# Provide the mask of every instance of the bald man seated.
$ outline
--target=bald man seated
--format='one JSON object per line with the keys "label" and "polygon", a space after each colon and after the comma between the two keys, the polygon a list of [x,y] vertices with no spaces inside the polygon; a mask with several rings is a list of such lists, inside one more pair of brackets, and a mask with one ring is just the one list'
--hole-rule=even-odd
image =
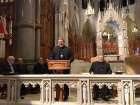
{"label": "bald man seated", "polygon": [[2,69],[2,74],[16,74],[16,70],[15,61],[15,57],[13,56],[8,56],[6,62],[3,64]]}
{"label": "bald man seated", "polygon": [[[101,56],[97,56],[95,59],[91,59],[92,63],[92,64],[89,71],[90,74],[112,74],[112,71],[110,67],[110,64],[108,63],[104,60],[104,56],[103,55],[99,55]],[[106,101],[108,101],[112,96],[111,97],[112,93],[111,95],[111,90],[105,85],[101,88],[100,89],[98,85],[94,85],[93,88],[93,99],[95,100],[99,100],[97,99],[101,98]]]}
{"label": "bald man seated", "polygon": [[89,72],[95,74],[112,74],[112,71],[110,67],[110,64],[104,60],[104,56],[102,55],[98,56],[93,60],[94,59],[90,59],[92,60],[92,64],[90,68]]}

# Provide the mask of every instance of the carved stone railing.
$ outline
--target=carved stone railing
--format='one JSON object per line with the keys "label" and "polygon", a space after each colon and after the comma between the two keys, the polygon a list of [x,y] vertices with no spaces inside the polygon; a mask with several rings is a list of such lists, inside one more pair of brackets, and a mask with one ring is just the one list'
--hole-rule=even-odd
{"label": "carved stone railing", "polygon": [[[92,89],[95,84],[101,87],[104,85],[108,86],[108,88],[111,88],[115,86],[117,90],[117,97],[112,100],[112,104],[111,104],[109,100],[108,102],[103,101],[102,103],[109,103],[109,105],[133,105],[138,105],[135,99],[135,90],[140,84],[140,75],[113,75],[115,74],[109,75],[95,75],[85,74],[82,74],[78,75],[0,75],[0,95],[5,94],[4,98],[0,99],[0,105],[56,105],[61,104],[61,105],[65,104],[74,105],[102,105],[101,103],[92,99]],[[40,87],[40,95],[38,100],[32,100],[19,99],[21,98],[20,93],[21,84],[24,84],[26,88],[27,86],[28,88],[29,84],[33,87],[35,87],[37,83]],[[59,84],[61,88],[62,87],[66,84],[69,86],[70,90],[70,94],[75,100],[76,101],[63,101],[59,102],[55,101],[55,92],[54,94],[56,84]],[[72,96],[71,91],[71,90],[75,89],[76,91],[72,93],[77,94],[73,96]],[[1,92],[4,91],[6,92]],[[32,94],[35,95],[37,94]]]}

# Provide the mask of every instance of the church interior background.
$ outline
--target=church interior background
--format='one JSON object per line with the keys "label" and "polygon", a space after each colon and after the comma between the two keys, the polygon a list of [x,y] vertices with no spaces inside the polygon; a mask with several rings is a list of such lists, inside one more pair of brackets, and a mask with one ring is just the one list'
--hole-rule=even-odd
{"label": "church interior background", "polygon": [[[81,83],[80,87],[76,87],[76,91],[80,93],[85,98],[85,102],[91,100],[86,98],[87,94],[82,94],[79,91],[82,86],[91,85],[88,80],[87,75],[84,77],[79,79],[81,73],[86,74],[89,70],[91,57],[95,57],[99,55],[104,55],[106,60],[110,63],[113,73],[118,70],[119,71],[126,72],[124,68],[124,64],[131,65],[126,67],[129,71],[128,74],[139,74],[140,54],[140,12],[140,0],[0,0],[0,58],[6,58],[10,55],[14,55],[16,58],[20,57],[24,59],[28,66],[33,65],[39,57],[47,58],[51,53],[54,46],[57,45],[57,41],[60,36],[64,37],[66,45],[70,47],[74,53],[75,59],[71,66],[72,72],[71,74],[78,74],[76,84]],[[15,79],[11,78],[6,80],[6,82],[10,83],[9,87],[14,89],[12,86],[15,86],[15,93],[14,95],[14,91],[8,93],[13,93],[13,100],[17,94],[16,91],[18,91],[16,85],[16,79],[19,81],[23,79],[26,85],[26,79],[29,79],[29,83],[35,83],[40,84],[44,86],[43,90],[38,94],[31,97],[30,95],[26,98],[34,98],[40,100],[41,95],[44,96],[41,92],[48,91],[49,94],[53,96],[53,94],[47,89],[51,89],[51,85],[49,84],[51,80],[55,83],[59,82],[64,83],[72,83],[76,81],[72,80],[77,77],[69,74],[68,76],[73,76],[69,82],[65,76],[65,75],[59,77],[59,78],[51,76],[40,75],[36,79],[36,75],[29,75],[25,75],[25,77],[19,76]],[[139,85],[139,75],[128,76],[126,75],[111,75],[113,79],[113,84],[115,80],[114,77],[121,81],[121,82],[125,84],[119,84],[118,89],[124,89],[120,86],[126,85],[126,89],[128,85]],[[108,77],[107,81],[105,75],[101,78],[99,76],[99,81],[108,83],[112,80]],[[126,63],[128,57],[132,57],[131,61]],[[123,99],[121,92],[117,95]],[[138,96],[140,93],[140,89],[138,86]],[[134,99],[131,93],[129,98]],[[125,105],[133,105],[129,102],[131,104],[122,104]],[[89,76],[90,79],[96,79]],[[135,80],[135,84],[131,82]],[[132,69],[138,71],[131,71]],[[52,78],[56,79],[54,82]],[[130,93],[132,90],[129,88]],[[76,94],[75,90],[73,94]],[[82,105],[88,105],[87,103]],[[75,100],[76,98],[71,97]],[[37,80],[35,82],[34,78]],[[25,101],[27,101],[25,96]],[[123,78],[124,80],[119,79]],[[15,98],[15,102],[17,101]],[[41,78],[43,81],[42,83]],[[60,79],[61,77],[62,81]],[[97,80],[98,83],[98,77]]]}
{"label": "church interior background", "polygon": [[21,57],[29,61],[35,60],[41,56],[47,58],[50,54],[53,47],[56,43],[59,36],[63,36],[65,40],[67,46],[71,47],[75,55],[75,58],[84,60],[89,61],[91,57],[102,54],[104,55],[108,61],[123,61],[127,57],[131,55],[140,55],[140,31],[139,10],[140,0],[0,0],[0,20],[1,18],[0,25],[0,57],[6,57],[9,55],[13,55],[16,57]]}

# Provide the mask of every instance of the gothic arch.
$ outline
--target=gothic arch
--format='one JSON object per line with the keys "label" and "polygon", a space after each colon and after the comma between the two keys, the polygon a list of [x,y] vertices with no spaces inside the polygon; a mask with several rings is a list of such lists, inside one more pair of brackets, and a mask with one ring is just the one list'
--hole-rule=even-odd
{"label": "gothic arch", "polygon": [[72,21],[70,22],[71,24],[70,25],[72,29],[72,31],[74,31],[77,35],[78,33],[79,27],[78,22],[78,20],[75,14],[72,18]]}
{"label": "gothic arch", "polygon": [[99,12],[98,16],[97,25],[97,36],[96,40],[97,46],[97,55],[103,54],[103,48],[102,35],[105,28],[107,24],[107,22],[111,21],[115,21],[118,25],[118,29],[116,30],[115,30],[117,35],[118,41],[118,55],[120,56],[121,60],[124,60],[125,57],[128,56],[128,44],[127,29],[127,25],[126,23],[120,15],[113,7],[111,3],[110,2],[109,7],[105,12],[104,10],[104,13]]}

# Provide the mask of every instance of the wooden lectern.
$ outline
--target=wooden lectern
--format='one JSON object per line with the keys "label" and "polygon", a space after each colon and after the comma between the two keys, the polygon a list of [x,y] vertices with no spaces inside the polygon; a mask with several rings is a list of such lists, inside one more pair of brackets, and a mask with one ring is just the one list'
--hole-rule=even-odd
{"label": "wooden lectern", "polygon": [[[48,65],[48,69],[51,70],[56,70],[54,71],[58,74],[63,74],[64,69],[65,70],[69,70],[70,68],[70,61],[68,60],[49,60],[47,61]],[[56,91],[56,101],[64,101],[64,89],[62,88],[57,84],[55,87]]]}
{"label": "wooden lectern", "polygon": [[63,70],[69,70],[70,68],[70,61],[68,60],[48,60],[48,69],[50,70],[54,70],[58,73],[61,74],[63,74]]}

